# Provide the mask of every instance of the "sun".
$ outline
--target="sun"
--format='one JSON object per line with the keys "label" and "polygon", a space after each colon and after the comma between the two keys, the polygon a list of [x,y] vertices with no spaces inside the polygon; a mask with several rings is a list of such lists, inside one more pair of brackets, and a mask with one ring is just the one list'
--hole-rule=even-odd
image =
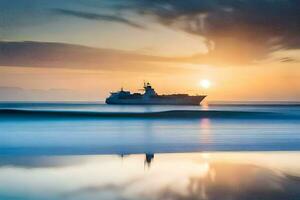
{"label": "sun", "polygon": [[205,79],[203,81],[202,79],[199,83],[199,86],[205,89],[207,89],[211,87],[211,82],[209,80]]}

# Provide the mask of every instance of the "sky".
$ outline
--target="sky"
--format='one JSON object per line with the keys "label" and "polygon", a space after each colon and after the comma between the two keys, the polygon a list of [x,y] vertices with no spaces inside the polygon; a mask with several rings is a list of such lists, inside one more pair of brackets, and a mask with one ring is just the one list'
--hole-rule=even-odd
{"label": "sky", "polygon": [[[300,101],[300,1],[294,0],[128,0],[0,0],[0,100],[5,101],[13,100],[78,101],[92,101],[103,100],[109,93],[122,87],[137,92],[141,87],[144,80],[151,82],[158,93],[173,94],[171,93],[208,94],[207,101]],[[204,79],[210,82],[210,88],[200,87]]]}

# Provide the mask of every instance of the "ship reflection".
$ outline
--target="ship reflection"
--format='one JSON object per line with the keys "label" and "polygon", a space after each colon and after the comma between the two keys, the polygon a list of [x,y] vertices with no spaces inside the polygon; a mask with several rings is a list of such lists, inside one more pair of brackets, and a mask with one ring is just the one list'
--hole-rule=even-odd
{"label": "ship reflection", "polygon": [[[0,196],[16,196],[20,199],[54,199],[60,200],[65,199],[116,199],[175,200],[281,200],[300,200],[300,170],[299,153],[266,154],[256,153],[242,153],[238,154],[230,153],[222,153],[172,154],[155,154],[155,165],[153,165],[154,153],[147,153],[143,155],[130,155],[120,154],[121,159],[113,155],[97,156],[17,157],[0,157]],[[143,163],[148,168],[147,172],[143,168]],[[26,184],[26,191],[21,189]],[[56,184],[59,179],[59,188]]]}
{"label": "ship reflection", "polygon": [[154,154],[145,154],[145,156],[144,167],[146,164],[149,169],[151,165],[151,163],[152,163],[154,158]]}
{"label": "ship reflection", "polygon": [[[146,153],[145,156],[144,163],[144,167],[148,166],[146,167],[150,168],[151,167],[151,163],[152,163],[154,158],[154,154],[152,153]],[[130,154],[119,154],[119,155],[122,159],[123,160],[126,156],[130,156]]]}

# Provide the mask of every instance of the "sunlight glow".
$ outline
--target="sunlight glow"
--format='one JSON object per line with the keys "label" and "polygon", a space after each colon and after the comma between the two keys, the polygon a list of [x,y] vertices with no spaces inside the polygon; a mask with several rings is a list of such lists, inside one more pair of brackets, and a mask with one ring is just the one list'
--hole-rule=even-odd
{"label": "sunlight glow", "polygon": [[199,86],[205,89],[206,89],[210,88],[211,84],[212,83],[208,80],[204,79],[205,80],[201,80],[199,83]]}

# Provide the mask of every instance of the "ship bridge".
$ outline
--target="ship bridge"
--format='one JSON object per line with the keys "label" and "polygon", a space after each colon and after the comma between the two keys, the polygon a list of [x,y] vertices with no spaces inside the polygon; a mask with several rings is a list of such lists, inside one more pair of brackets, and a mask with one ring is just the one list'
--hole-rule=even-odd
{"label": "ship bridge", "polygon": [[144,84],[144,91],[145,91],[144,95],[148,97],[153,96],[157,96],[157,94],[150,84],[149,82],[145,83]]}

